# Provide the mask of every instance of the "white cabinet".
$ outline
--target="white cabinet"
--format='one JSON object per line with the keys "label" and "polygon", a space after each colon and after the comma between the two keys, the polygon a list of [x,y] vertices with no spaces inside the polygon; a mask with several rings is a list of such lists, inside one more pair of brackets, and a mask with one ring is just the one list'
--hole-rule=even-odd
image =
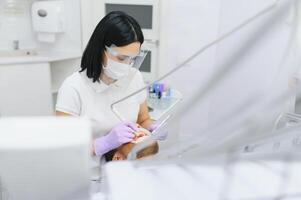
{"label": "white cabinet", "polygon": [[51,89],[51,84],[50,67],[49,63],[27,63],[23,64],[0,64],[0,112],[1,116],[9,116],[32,115],[49,115],[53,114],[53,107]]}

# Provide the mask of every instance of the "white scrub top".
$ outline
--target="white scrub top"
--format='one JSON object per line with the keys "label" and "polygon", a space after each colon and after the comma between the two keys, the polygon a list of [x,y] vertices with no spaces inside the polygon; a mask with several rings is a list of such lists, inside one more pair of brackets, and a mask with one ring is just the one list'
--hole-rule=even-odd
{"label": "white scrub top", "polygon": [[[131,68],[130,73],[125,77],[108,86],[102,82],[95,82],[94,84],[92,80],[86,76],[86,71],[74,73],[65,80],[59,90],[57,99],[56,110],[75,116],[86,117],[93,121],[93,127],[94,129],[93,134],[94,138],[105,135],[107,133],[120,122],[120,121],[112,111],[110,107],[112,103],[145,86],[141,73],[136,68]],[[128,121],[137,122],[137,119],[139,111],[139,107],[146,99],[146,91],[144,91],[116,105],[116,109],[120,115]]]}
{"label": "white scrub top", "polygon": [[[93,139],[107,134],[114,126],[121,122],[111,110],[110,106],[114,102],[145,86],[141,72],[134,68],[131,68],[129,74],[121,79],[110,85],[109,86],[102,82],[97,82],[93,83],[93,80],[87,77],[86,71],[74,73],[65,80],[58,92],[56,107],[56,110],[69,114],[73,116],[84,117],[92,120],[93,130]],[[145,90],[115,106],[116,110],[120,113],[123,118],[136,124],[140,106],[146,99],[147,94]],[[93,171],[93,177],[98,177],[100,172],[99,167],[99,158],[94,157],[94,162],[92,165]]]}

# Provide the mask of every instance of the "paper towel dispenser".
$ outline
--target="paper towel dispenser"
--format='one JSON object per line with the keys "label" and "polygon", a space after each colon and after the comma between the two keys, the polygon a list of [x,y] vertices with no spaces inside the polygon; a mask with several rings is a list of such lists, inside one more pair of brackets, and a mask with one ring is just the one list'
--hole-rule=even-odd
{"label": "paper towel dispenser", "polygon": [[54,42],[55,40],[55,34],[64,32],[65,19],[64,14],[64,2],[62,1],[37,1],[32,4],[32,20],[33,30],[37,32],[38,39],[39,41],[48,42]]}

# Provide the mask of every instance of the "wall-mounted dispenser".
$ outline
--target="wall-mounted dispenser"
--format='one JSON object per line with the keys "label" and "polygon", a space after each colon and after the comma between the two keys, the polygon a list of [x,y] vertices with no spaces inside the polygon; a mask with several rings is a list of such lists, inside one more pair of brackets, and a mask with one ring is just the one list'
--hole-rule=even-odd
{"label": "wall-mounted dispenser", "polygon": [[[0,84],[0,115],[5,116],[36,115],[52,115],[54,110],[53,101],[56,96],[59,87],[67,76],[72,72],[76,70],[83,50],[82,45],[81,3],[89,1],[81,0],[0,0]],[[22,74],[22,78],[16,79],[16,74]],[[14,91],[19,91],[17,97]],[[86,15],[90,14],[89,10]]]}
{"label": "wall-mounted dispenser", "polygon": [[56,34],[64,32],[65,21],[64,10],[64,2],[62,1],[37,1],[32,4],[32,22],[34,31],[36,31],[38,40],[42,42],[51,42],[49,43],[55,42],[55,36]]}

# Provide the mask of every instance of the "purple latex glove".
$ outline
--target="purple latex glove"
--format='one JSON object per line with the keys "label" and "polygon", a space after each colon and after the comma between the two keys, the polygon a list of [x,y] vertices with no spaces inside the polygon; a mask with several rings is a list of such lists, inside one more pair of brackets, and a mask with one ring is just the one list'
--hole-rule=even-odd
{"label": "purple latex glove", "polygon": [[132,122],[122,122],[114,127],[108,134],[102,137],[98,138],[94,141],[95,154],[98,156],[101,156],[113,149],[117,148],[123,144],[132,141],[134,137],[135,137],[134,132],[138,130],[138,128],[136,124]]}
{"label": "purple latex glove", "polygon": [[159,127],[159,123],[154,122],[154,123],[150,125],[150,127],[146,128],[151,132],[152,132]]}
{"label": "purple latex glove", "polygon": [[[167,138],[168,132],[167,130],[163,130],[159,132],[158,131],[157,139],[163,141],[161,140],[165,140]],[[151,124],[149,128],[147,129],[151,132],[152,132],[159,127],[160,123],[161,122],[156,122],[152,124]]]}

